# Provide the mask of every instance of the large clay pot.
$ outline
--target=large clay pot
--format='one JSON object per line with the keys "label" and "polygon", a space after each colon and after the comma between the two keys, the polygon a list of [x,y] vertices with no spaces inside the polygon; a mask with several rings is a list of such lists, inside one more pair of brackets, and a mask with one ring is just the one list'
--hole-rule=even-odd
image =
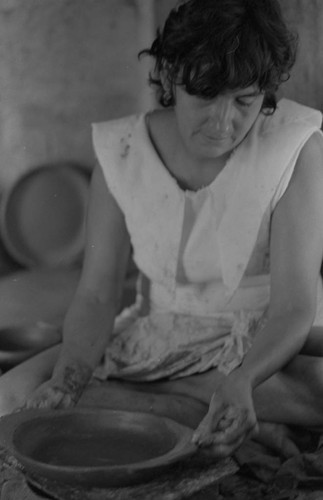
{"label": "large clay pot", "polygon": [[85,231],[85,220],[87,208],[89,190],[90,170],[73,163],[67,162],[40,166],[20,176],[11,188],[5,193],[1,203],[1,211],[0,228],[3,242],[9,254],[19,263],[27,268],[40,267],[57,267],[68,266],[80,263],[84,247]]}

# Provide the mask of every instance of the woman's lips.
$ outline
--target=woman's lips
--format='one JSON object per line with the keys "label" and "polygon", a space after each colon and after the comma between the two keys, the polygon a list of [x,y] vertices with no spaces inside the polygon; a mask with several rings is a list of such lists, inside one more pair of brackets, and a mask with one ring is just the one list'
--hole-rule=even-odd
{"label": "woman's lips", "polygon": [[228,135],[213,135],[203,134],[206,139],[213,142],[221,142],[226,141],[231,137]]}

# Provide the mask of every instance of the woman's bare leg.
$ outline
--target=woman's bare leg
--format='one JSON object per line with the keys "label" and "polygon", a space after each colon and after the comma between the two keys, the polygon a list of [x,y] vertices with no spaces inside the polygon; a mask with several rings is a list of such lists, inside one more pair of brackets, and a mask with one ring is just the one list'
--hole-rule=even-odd
{"label": "woman's bare leg", "polygon": [[29,359],[0,376],[0,416],[7,414],[22,406],[27,396],[43,382],[50,378],[60,350],[60,345],[56,345],[40,353]]}
{"label": "woman's bare leg", "polygon": [[314,326],[311,330],[306,342],[300,354],[312,356],[323,357],[323,327],[319,326]]}
{"label": "woman's bare leg", "polygon": [[[256,388],[254,392],[254,400],[256,413],[259,420],[294,425],[322,427],[323,423],[323,328],[315,327],[310,333],[307,341],[301,354],[297,356],[281,371]],[[156,391],[183,394],[200,400],[208,404],[213,393],[213,387],[224,376],[215,369],[202,374],[167,382],[152,384],[151,389]]]}

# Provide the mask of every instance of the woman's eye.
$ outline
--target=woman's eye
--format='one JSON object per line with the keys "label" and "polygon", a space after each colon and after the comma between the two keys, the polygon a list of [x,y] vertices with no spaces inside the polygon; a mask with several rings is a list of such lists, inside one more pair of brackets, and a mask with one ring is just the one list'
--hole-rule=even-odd
{"label": "woman's eye", "polygon": [[257,98],[258,94],[257,95],[245,96],[238,97],[236,98],[236,102],[241,106],[246,106],[246,107],[250,106],[254,103]]}
{"label": "woman's eye", "polygon": [[245,106],[247,107],[252,105],[255,99],[254,97],[252,98],[237,98],[236,101],[240,106]]}

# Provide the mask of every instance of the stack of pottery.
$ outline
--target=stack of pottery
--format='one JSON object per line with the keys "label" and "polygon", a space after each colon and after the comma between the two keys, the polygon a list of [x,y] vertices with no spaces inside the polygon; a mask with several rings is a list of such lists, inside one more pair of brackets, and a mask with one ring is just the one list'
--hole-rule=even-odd
{"label": "stack of pottery", "polygon": [[0,283],[0,292],[2,299],[0,303],[0,370],[6,370],[34,354],[60,341],[61,335],[61,318],[68,305],[77,282],[78,271],[81,265],[85,238],[85,223],[89,193],[90,169],[71,162],[64,162],[56,164],[41,165],[21,175],[2,197],[0,208],[0,229],[2,244],[5,251],[20,270],[1,278]]}

